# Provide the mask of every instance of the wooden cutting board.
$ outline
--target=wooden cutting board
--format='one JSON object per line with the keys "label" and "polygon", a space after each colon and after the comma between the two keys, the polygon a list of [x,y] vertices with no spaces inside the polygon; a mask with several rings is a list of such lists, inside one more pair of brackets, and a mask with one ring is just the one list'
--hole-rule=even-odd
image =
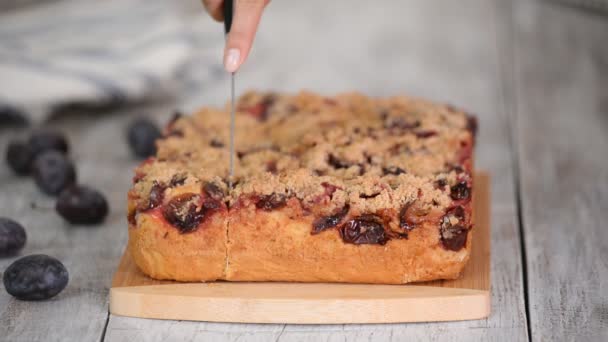
{"label": "wooden cutting board", "polygon": [[405,285],[388,285],[307,283],[252,283],[238,282],[182,283],[170,281],[160,281],[149,278],[139,271],[126,251],[123,256],[114,277],[110,294],[110,313],[118,315],[147,318],[223,322],[322,324],[353,323],[380,323],[465,320],[486,318],[490,312],[490,267],[489,176],[485,173],[476,173],[475,178],[475,188],[473,201],[475,220],[471,258],[460,279],[448,281],[437,281]]}

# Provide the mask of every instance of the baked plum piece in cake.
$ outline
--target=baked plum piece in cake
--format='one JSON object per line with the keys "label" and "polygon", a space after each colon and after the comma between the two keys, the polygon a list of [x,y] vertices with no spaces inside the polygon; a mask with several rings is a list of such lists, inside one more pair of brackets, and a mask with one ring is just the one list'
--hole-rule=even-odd
{"label": "baked plum piece in cake", "polygon": [[474,118],[452,107],[406,97],[376,99],[356,94],[345,94],[330,98],[304,92],[296,95],[250,92],[239,98],[236,126],[236,171],[232,189],[228,189],[228,116],[225,110],[204,109],[194,115],[173,120],[166,128],[164,138],[158,142],[158,154],[138,167],[129,198],[129,249],[139,267],[153,278],[189,281],[195,280],[340,282],[397,284],[418,281],[457,278],[469,257],[473,224],[471,202],[472,190],[473,150],[476,122]]}

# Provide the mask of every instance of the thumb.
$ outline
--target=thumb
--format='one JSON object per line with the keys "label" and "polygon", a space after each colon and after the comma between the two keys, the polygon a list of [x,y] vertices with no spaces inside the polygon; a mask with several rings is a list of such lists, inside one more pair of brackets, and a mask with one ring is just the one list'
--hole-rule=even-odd
{"label": "thumb", "polygon": [[258,26],[263,11],[269,0],[235,0],[232,26],[229,33],[224,53],[224,67],[229,72],[235,72],[247,58],[251,48]]}

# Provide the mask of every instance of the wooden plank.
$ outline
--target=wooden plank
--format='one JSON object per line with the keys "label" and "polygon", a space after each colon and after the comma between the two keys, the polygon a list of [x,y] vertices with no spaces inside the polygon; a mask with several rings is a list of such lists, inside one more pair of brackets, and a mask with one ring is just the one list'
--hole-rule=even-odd
{"label": "wooden plank", "polygon": [[606,219],[608,210],[608,24],[606,18],[581,11],[544,2],[518,1],[515,8],[516,85],[518,104],[516,113],[519,151],[520,182],[526,255],[531,332],[533,340],[608,340],[608,260]]}
{"label": "wooden plank", "polygon": [[[508,140],[508,129],[498,75],[498,59],[505,52],[496,50],[494,42],[497,32],[494,1],[468,0],[456,3],[417,0],[406,3],[396,0],[383,2],[382,6],[363,0],[353,1],[349,7],[317,0],[308,2],[273,2],[262,23],[262,31],[257,40],[251,60],[238,76],[238,90],[254,87],[294,91],[304,88],[330,93],[356,89],[368,94],[383,95],[405,92],[462,105],[479,114],[481,127],[477,154],[479,167],[490,171],[493,177],[492,213],[493,231],[492,250],[498,257],[492,258],[493,314],[488,320],[437,324],[317,326],[202,323],[145,320],[111,316],[105,339],[110,341],[231,340],[363,340],[445,339],[456,340],[526,340],[526,332],[517,223],[514,204],[511,151]],[[104,226],[90,229],[65,226],[55,215],[44,210],[31,211],[28,206],[31,199],[50,209],[53,201],[43,200],[30,181],[14,179],[5,168],[0,168],[0,214],[17,217],[27,226],[30,240],[24,253],[47,253],[61,258],[69,268],[72,278],[67,289],[55,299],[41,303],[18,302],[7,295],[0,295],[0,336],[11,341],[28,341],[44,339],[49,341],[94,340],[101,338],[107,314],[107,293],[111,275],[126,241],[124,217],[125,194],[134,164],[122,142],[127,115],[145,111],[158,112],[167,119],[170,108],[155,104],[116,112],[104,117],[76,114],[55,122],[70,133],[82,180],[103,189],[111,200],[112,214]],[[188,110],[203,104],[221,104],[227,97],[228,84],[218,62],[213,68],[205,67],[217,59],[204,51],[188,71],[188,85],[178,103]],[[209,20],[197,21],[194,28],[203,33],[199,42],[203,46],[222,46],[221,28]],[[13,135],[0,134],[0,148]],[[0,268],[4,268],[14,259],[1,259]],[[499,11],[499,17],[507,13]]]}
{"label": "wooden plank", "polygon": [[[105,338],[110,341],[169,341],[228,340],[251,341],[383,340],[392,341],[414,340],[517,341],[527,340],[518,222],[516,213],[507,109],[511,96],[499,77],[503,68],[501,57],[507,52],[510,37],[502,34],[502,20],[509,21],[511,14],[496,1],[469,0],[456,2],[418,0],[406,2],[396,0],[383,2],[381,7],[373,2],[359,0],[349,2],[349,6],[317,0],[305,2],[273,2],[266,13],[250,60],[237,77],[237,91],[254,88],[294,91],[305,88],[328,93],[355,90],[374,95],[408,93],[462,105],[480,117],[480,133],[477,150],[478,168],[492,172],[492,252],[492,314],[487,320],[433,324],[340,325],[279,325],[204,323],[150,320],[111,316]],[[204,104],[221,104],[228,98],[228,79],[220,69],[218,59],[217,72],[210,72],[199,63],[189,73],[191,86],[180,101],[188,110]],[[210,21],[197,22],[197,28],[207,33],[204,44],[221,45],[221,37],[210,35],[218,28]],[[507,59],[503,70],[509,70],[511,61]],[[496,47],[496,38],[501,38],[499,51]]]}
{"label": "wooden plank", "polygon": [[487,291],[426,286],[372,285],[342,284],[231,283],[198,284],[197,283],[139,286],[112,288],[109,306],[113,314],[131,317],[219,322],[318,324],[383,323],[454,321],[480,319],[488,316],[490,308],[489,295]]}
{"label": "wooden plank", "polygon": [[[0,341],[91,341],[100,340],[108,319],[108,293],[112,274],[126,243],[127,233],[125,228],[126,200],[125,194],[131,182],[132,170],[136,163],[130,156],[124,137],[125,126],[130,117],[118,112],[115,116],[87,115],[78,114],[59,119],[50,126],[68,133],[71,147],[70,153],[76,164],[79,181],[98,188],[107,196],[111,211],[104,224],[96,227],[71,226],[63,221],[54,211],[54,199],[40,193],[30,178],[17,178],[3,165],[0,169],[0,216],[8,216],[21,222],[27,230],[28,241],[21,255],[42,253],[56,257],[64,263],[69,272],[70,280],[66,289],[56,297],[48,301],[36,302],[19,301],[6,294],[1,284],[0,297]],[[3,154],[10,138],[27,137],[27,132],[17,132],[1,131],[0,136],[0,148]],[[0,259],[0,270],[4,270],[16,257]],[[165,109],[165,118],[171,114]]]}
{"label": "wooden plank", "polygon": [[[66,289],[58,296],[48,301],[40,302],[26,302],[15,300],[3,291],[0,297],[0,336],[7,341],[78,341],[99,339],[107,319],[106,313],[108,274],[112,268],[111,256],[119,251],[114,243],[108,243],[108,233],[126,237],[122,230],[123,216],[119,210],[113,210],[104,226],[93,228],[71,227],[55,214],[53,200],[40,194],[30,179],[16,179],[3,167],[1,179],[0,206],[0,215],[10,217],[19,221],[27,228],[28,241],[22,255],[42,253],[56,257],[63,262],[69,271],[70,281]],[[112,202],[113,209],[115,203],[122,203],[118,193],[108,193],[108,179],[92,179],[94,164],[79,163],[78,168],[82,179],[88,179],[91,185],[102,188]],[[4,269],[16,258],[0,259],[0,269]],[[75,153],[80,153],[76,139],[72,139]],[[7,136],[4,136],[0,145],[4,148]],[[30,203],[36,203],[36,209],[32,209]],[[112,172],[119,178],[118,173]]]}

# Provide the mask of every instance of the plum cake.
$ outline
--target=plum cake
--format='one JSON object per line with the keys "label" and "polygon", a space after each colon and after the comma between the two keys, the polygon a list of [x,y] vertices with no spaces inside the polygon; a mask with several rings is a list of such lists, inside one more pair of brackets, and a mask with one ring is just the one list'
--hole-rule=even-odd
{"label": "plum cake", "polygon": [[231,189],[228,184],[229,170],[229,108],[205,108],[190,116],[175,115],[165,128],[155,156],[146,160],[136,169],[132,187],[128,194],[129,250],[134,261],[143,272],[153,278],[183,281],[275,281],[373,283],[396,284],[458,277],[469,258],[472,232],[473,150],[477,125],[475,118],[454,107],[408,97],[373,98],[354,93],[327,97],[307,92],[292,94],[249,92],[238,98],[235,146],[235,171]]}

